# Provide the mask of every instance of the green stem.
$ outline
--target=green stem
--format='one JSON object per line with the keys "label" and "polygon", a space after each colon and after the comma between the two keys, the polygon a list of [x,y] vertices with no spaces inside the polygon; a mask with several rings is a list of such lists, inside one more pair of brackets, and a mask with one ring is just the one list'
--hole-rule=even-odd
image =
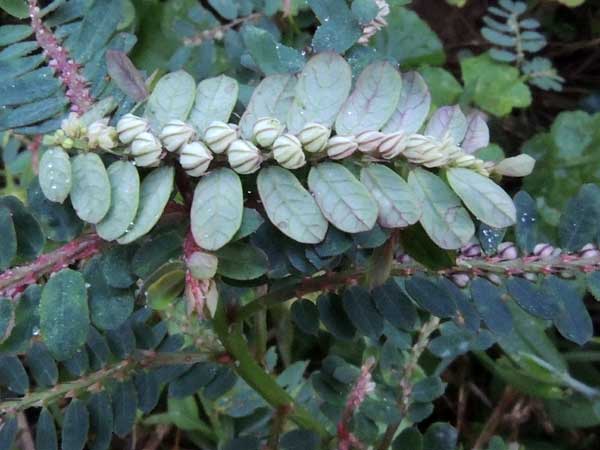
{"label": "green stem", "polygon": [[226,350],[237,361],[234,365],[237,374],[268,402],[271,406],[280,410],[289,410],[289,418],[300,427],[314,431],[324,438],[330,437],[324,426],[302,407],[295,404],[293,399],[283,388],[279,386],[273,378],[263,370],[255,360],[249,349],[241,332],[242,324],[238,323],[228,326],[224,302],[220,302],[214,319],[214,329]]}

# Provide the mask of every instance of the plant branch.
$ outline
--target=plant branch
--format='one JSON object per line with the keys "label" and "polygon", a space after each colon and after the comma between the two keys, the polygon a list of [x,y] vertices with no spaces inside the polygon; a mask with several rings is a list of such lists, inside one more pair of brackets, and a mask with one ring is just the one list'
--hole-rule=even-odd
{"label": "plant branch", "polygon": [[222,39],[226,31],[246,22],[256,20],[262,17],[264,13],[254,13],[247,16],[241,17],[227,23],[208,30],[203,31],[194,36],[184,39],[183,42],[185,46],[198,46],[208,40],[218,40]]}

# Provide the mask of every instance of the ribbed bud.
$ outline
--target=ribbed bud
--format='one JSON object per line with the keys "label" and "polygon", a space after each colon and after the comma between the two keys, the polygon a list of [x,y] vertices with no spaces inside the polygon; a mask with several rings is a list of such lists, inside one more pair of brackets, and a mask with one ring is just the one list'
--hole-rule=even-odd
{"label": "ribbed bud", "polygon": [[429,168],[444,166],[448,160],[447,156],[443,153],[444,148],[443,144],[431,137],[418,134],[413,134],[410,137],[403,155],[409,162],[422,165]]}
{"label": "ribbed bud", "polygon": [[316,123],[307,123],[298,134],[297,136],[305,151],[312,153],[316,153],[322,151],[326,146],[329,138],[331,134],[331,130],[323,125]]}
{"label": "ribbed bud", "polygon": [[170,120],[163,128],[160,135],[160,139],[169,152],[174,152],[178,151],[191,140],[195,133],[195,131],[193,127],[180,120]]}
{"label": "ribbed bud", "polygon": [[61,121],[61,128],[66,136],[70,138],[77,139],[83,137],[87,129],[77,113],[71,112],[66,119]]}
{"label": "ribbed bud", "polygon": [[271,147],[279,136],[283,133],[284,127],[277,118],[264,117],[259,119],[258,119],[253,128],[253,141],[262,147]]}
{"label": "ribbed bud", "polygon": [[138,135],[146,131],[149,127],[148,122],[142,118],[129,113],[125,115],[118,121],[116,129],[119,136],[119,139],[122,143],[127,144],[131,143]]}
{"label": "ribbed bud", "polygon": [[259,169],[263,159],[261,152],[255,145],[248,141],[240,139],[236,139],[229,147],[227,151],[228,161],[232,169],[238,173],[243,174],[250,174],[255,172]]}
{"label": "ribbed bud", "polygon": [[409,138],[407,134],[401,131],[399,131],[384,136],[379,145],[378,151],[381,156],[385,159],[393,159],[402,154],[406,148]]}
{"label": "ribbed bud", "polygon": [[461,255],[465,257],[477,257],[481,256],[482,252],[482,249],[480,245],[476,243],[471,243],[462,247],[460,250]]}
{"label": "ribbed bud", "polygon": [[273,144],[273,155],[276,161],[283,167],[289,169],[296,169],[301,167],[306,164],[306,159],[300,141],[294,136],[290,134],[283,134],[277,138]]}
{"label": "ribbed bud", "polygon": [[385,135],[378,131],[364,131],[355,136],[355,138],[358,145],[358,150],[362,152],[367,154],[374,155],[378,152],[378,148],[380,144],[385,137]]}
{"label": "ribbed bud", "polygon": [[108,125],[108,118],[104,118],[93,123],[87,128],[87,134],[88,144],[90,148],[94,148],[99,147],[104,150],[110,150],[117,146],[117,133],[114,127]]}
{"label": "ribbed bud", "polygon": [[555,250],[554,246],[548,243],[540,243],[536,244],[533,250],[533,255],[543,259],[551,257],[554,254]]}
{"label": "ribbed bud", "polygon": [[142,132],[134,139],[131,145],[131,154],[134,156],[136,165],[143,167],[153,167],[158,165],[162,151],[162,147],[160,142],[151,132]]}
{"label": "ribbed bud", "polygon": [[202,251],[196,251],[186,258],[186,264],[193,277],[200,280],[205,280],[213,278],[216,273],[218,262],[218,258],[213,254]]}
{"label": "ribbed bud", "polygon": [[337,160],[344,159],[351,156],[358,148],[358,144],[354,140],[354,136],[346,136],[338,135],[329,139],[326,147],[327,153],[330,159]]}
{"label": "ribbed bud", "polygon": [[184,145],[181,151],[179,158],[180,164],[187,174],[194,177],[198,177],[203,175],[207,171],[210,164],[214,157],[204,143],[195,141]]}
{"label": "ribbed bud", "polygon": [[228,148],[237,138],[237,131],[229,125],[220,121],[212,121],[205,130],[204,141],[215,154],[221,154],[226,152]]}
{"label": "ribbed bud", "polygon": [[591,243],[589,243],[584,246],[581,249],[579,253],[580,257],[584,259],[589,259],[596,258],[600,256],[600,251],[597,246]]}
{"label": "ribbed bud", "polygon": [[508,242],[503,242],[498,245],[497,252],[498,257],[504,260],[515,260],[518,256],[518,250],[514,243],[507,241]]}

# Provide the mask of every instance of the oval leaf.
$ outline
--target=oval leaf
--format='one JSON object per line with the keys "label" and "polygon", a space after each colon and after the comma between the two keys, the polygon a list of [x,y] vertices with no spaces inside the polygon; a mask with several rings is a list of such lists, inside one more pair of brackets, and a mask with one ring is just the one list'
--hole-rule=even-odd
{"label": "oval leaf", "polygon": [[453,106],[445,106],[440,108],[433,114],[428,123],[425,132],[426,135],[432,136],[438,139],[443,139],[445,135],[449,135],[455,144],[460,144],[465,136],[467,128],[467,121],[465,116],[458,105]]}
{"label": "oval leaf", "polygon": [[123,235],[135,218],[139,203],[140,195],[140,182],[138,172],[136,168],[131,162],[125,161],[117,161],[110,165],[107,171],[111,187],[111,205],[109,210],[105,217],[97,224],[96,231],[100,237],[106,240],[113,240]]}
{"label": "oval leaf", "polygon": [[181,120],[186,120],[194,102],[195,97],[196,85],[192,76],[181,70],[164,75],[157,83],[149,98],[145,112],[145,117],[148,118],[154,130],[158,131],[170,120],[176,119]]}
{"label": "oval leaf", "polygon": [[271,221],[278,229],[291,238],[299,242],[307,244],[315,244],[320,242],[324,239],[328,226],[327,222],[312,196],[307,192],[294,175],[290,171],[280,167],[274,166],[263,168],[259,174],[257,180],[258,191],[268,216]]}
{"label": "oval leaf", "polygon": [[72,184],[71,162],[67,153],[61,147],[54,147],[45,151],[40,160],[39,165],[39,181],[42,191],[47,198],[52,201],[61,203],[66,199],[70,192]]}
{"label": "oval leaf", "polygon": [[241,242],[236,242],[221,249],[217,254],[219,260],[217,272],[226,277],[237,280],[250,280],[258,278],[266,273],[269,268],[269,261],[265,253],[261,250],[251,245]]}
{"label": "oval leaf", "polygon": [[66,409],[64,416],[61,444],[61,450],[82,450],[85,445],[89,428],[89,415],[84,403],[81,400],[74,398]]}
{"label": "oval leaf", "polygon": [[95,224],[101,221],[108,211],[111,203],[111,187],[109,178],[105,167],[102,161],[98,155],[94,153],[88,153],[75,156],[71,159],[73,182],[70,194],[72,204],[78,216],[84,221]]}
{"label": "oval leaf", "polygon": [[489,145],[489,129],[485,120],[485,115],[480,111],[472,111],[467,117],[467,128],[461,147],[464,152],[471,154],[482,148],[483,148]]}
{"label": "oval leaf", "polygon": [[497,228],[503,228],[514,224],[516,219],[516,209],[512,200],[504,190],[490,179],[471,170],[462,168],[450,168],[447,173],[447,177],[449,184],[462,200],[470,211],[481,221],[488,225]]}
{"label": "oval leaf", "polygon": [[117,242],[121,244],[127,244],[144,235],[149,232],[158,221],[168,201],[173,188],[174,170],[172,167],[163,166],[154,170],[148,175],[144,179],[141,185],[139,207],[132,226]]}
{"label": "oval leaf", "polygon": [[337,134],[348,135],[356,134],[362,131],[371,130],[379,130],[390,118],[398,104],[402,87],[402,79],[399,73],[389,62],[379,61],[366,67],[357,80],[355,89],[343,105],[335,123]]}
{"label": "oval leaf", "polygon": [[239,124],[242,136],[248,140],[252,137],[254,125],[259,118],[264,117],[270,117],[277,118],[281,123],[285,123],[289,109],[294,99],[294,87],[296,83],[296,77],[289,74],[279,74],[266,77],[261,82],[254,90],[248,105],[240,120]]}
{"label": "oval leaf", "polygon": [[350,320],[358,330],[367,336],[375,340],[379,338],[383,331],[384,324],[383,319],[374,305],[368,291],[364,288],[360,286],[353,286],[345,289],[342,300],[344,308]]}
{"label": "oval leaf", "polygon": [[482,278],[477,278],[471,282],[470,288],[474,304],[481,317],[489,330],[498,335],[507,335],[513,328],[513,320],[510,311],[502,298],[499,288],[489,281]]}
{"label": "oval leaf", "polygon": [[474,225],[466,210],[462,207],[459,199],[439,177],[418,167],[409,174],[408,183],[415,193],[423,199],[422,207],[423,211],[420,221],[428,236],[440,247],[446,249],[457,249],[469,242],[475,231]]}
{"label": "oval leaf", "polygon": [[341,164],[329,162],[324,162],[312,167],[308,177],[308,185],[320,208],[327,219],[340,230],[351,233],[356,233],[372,229],[376,221],[378,212],[376,203],[366,188]]}
{"label": "oval leaf", "polygon": [[196,187],[191,209],[191,230],[196,242],[201,248],[212,251],[217,250],[229,242],[240,228],[243,214],[243,194],[241,182],[237,174],[230,169],[224,168],[215,171],[202,178]]}
{"label": "oval leaf", "polygon": [[381,226],[389,228],[405,227],[416,223],[419,219],[421,215],[421,201],[405,181],[395,172],[386,166],[378,164],[370,164],[361,170],[361,181],[373,196],[378,206],[378,221]]}
{"label": "oval leaf", "polygon": [[218,121],[227,122],[236,103],[238,95],[239,87],[236,80],[224,75],[207,79],[200,82],[197,87],[195,101],[189,119],[191,123],[202,136],[206,128],[213,121]]}
{"label": "oval leaf", "polygon": [[64,360],[70,357],[86,342],[89,326],[89,315],[85,282],[82,274],[70,269],[64,269],[52,277],[44,287],[40,302],[40,329],[44,342],[55,358],[59,360]]}
{"label": "oval leaf", "polygon": [[382,129],[384,133],[392,133],[398,131],[402,131],[408,134],[417,132],[423,124],[429,112],[431,104],[431,96],[427,85],[425,81],[419,73],[411,71],[402,75],[402,89],[399,101],[394,112]]}
{"label": "oval leaf", "polygon": [[311,58],[301,72],[295,91],[295,97],[288,113],[287,122],[288,128],[291,133],[298,133],[306,123],[315,122],[328,127],[332,126],[341,107],[348,97],[352,83],[352,72],[349,64],[340,56],[334,53],[329,52],[319,54]]}

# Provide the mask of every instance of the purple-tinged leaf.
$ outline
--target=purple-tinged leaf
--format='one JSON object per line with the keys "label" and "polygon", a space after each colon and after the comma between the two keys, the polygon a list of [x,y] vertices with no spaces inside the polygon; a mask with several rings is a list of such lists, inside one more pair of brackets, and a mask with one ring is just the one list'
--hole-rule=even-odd
{"label": "purple-tinged leaf", "polygon": [[429,120],[426,129],[425,134],[441,140],[446,134],[449,134],[455,144],[459,144],[463,139],[467,130],[467,120],[465,116],[458,105],[453,106],[445,106],[438,109]]}
{"label": "purple-tinged leaf", "polygon": [[386,133],[390,133],[398,131],[402,131],[406,133],[415,133],[420,129],[424,122],[430,109],[431,101],[431,96],[426,83],[419,73],[412,71],[402,75],[403,85],[399,102],[393,114],[383,128],[382,131]]}
{"label": "purple-tinged leaf", "polygon": [[144,100],[148,95],[144,80],[140,72],[138,71],[129,58],[124,52],[115,50],[108,50],[106,53],[106,60],[108,73],[122,91],[134,100],[138,102]]}
{"label": "purple-tinged leaf", "polygon": [[474,109],[467,117],[467,129],[461,147],[467,153],[471,154],[480,149],[486,147],[489,143],[489,129],[485,120],[485,113]]}

